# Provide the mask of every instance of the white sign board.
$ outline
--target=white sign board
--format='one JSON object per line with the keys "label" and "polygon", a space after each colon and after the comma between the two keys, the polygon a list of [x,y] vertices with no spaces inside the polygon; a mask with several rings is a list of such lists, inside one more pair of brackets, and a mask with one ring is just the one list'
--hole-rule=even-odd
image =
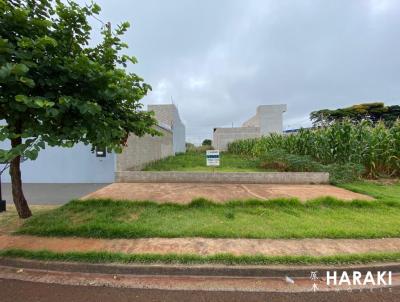
{"label": "white sign board", "polygon": [[219,150],[207,150],[206,152],[207,166],[219,166],[220,164],[220,154]]}

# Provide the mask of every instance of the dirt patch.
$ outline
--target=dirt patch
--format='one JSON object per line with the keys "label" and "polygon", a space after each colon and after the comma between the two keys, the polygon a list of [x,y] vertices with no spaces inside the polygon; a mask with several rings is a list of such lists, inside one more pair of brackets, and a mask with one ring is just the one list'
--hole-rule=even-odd
{"label": "dirt patch", "polygon": [[400,238],[370,239],[302,239],[298,240],[290,239],[227,239],[197,238],[155,238],[133,239],[102,239],[80,238],[55,238],[45,237],[0,235],[0,249],[8,249],[12,248],[32,250],[47,250],[55,252],[112,252],[134,254],[138,253],[177,254],[188,254],[209,255],[226,253],[236,255],[270,255],[274,256],[293,255],[327,256],[338,254],[365,253],[396,252],[400,251]]}
{"label": "dirt patch", "polygon": [[[14,205],[12,204],[7,204],[7,211],[5,212],[1,212],[0,215],[0,235],[5,234],[9,234],[13,232],[19,228],[24,222],[25,220],[19,218]],[[58,206],[50,205],[34,205],[29,207],[31,208],[33,215],[35,215],[48,211],[56,208]]]}
{"label": "dirt patch", "polygon": [[129,213],[127,219],[128,217],[128,220],[132,222],[133,221],[137,221],[140,217],[141,213],[142,215],[142,210],[140,210],[135,212],[130,213],[132,212]]}
{"label": "dirt patch", "polygon": [[287,185],[255,184],[219,184],[197,183],[115,183],[105,187],[82,198],[85,199],[108,198],[120,200],[149,200],[163,203],[164,202],[189,203],[194,199],[203,197],[216,202],[223,202],[231,200],[258,199],[287,198],[298,198],[302,201],[318,198],[318,197],[331,196],[339,199],[348,200],[358,199],[361,200],[374,200],[369,196],[352,192],[348,190],[329,185]]}
{"label": "dirt patch", "polygon": [[398,184],[400,183],[400,179],[396,178],[378,178],[380,179],[367,180],[365,181],[370,182],[375,184],[388,185],[393,185]]}

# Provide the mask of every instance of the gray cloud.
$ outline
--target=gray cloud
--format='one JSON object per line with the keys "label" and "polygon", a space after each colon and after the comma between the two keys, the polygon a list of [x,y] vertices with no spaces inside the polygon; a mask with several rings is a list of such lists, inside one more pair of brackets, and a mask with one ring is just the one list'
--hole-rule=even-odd
{"label": "gray cloud", "polygon": [[[379,100],[389,104],[399,103],[400,89],[400,2],[395,0],[341,0],[333,1],[319,0],[279,1],[253,0],[245,1],[223,0],[157,0],[103,0],[97,1],[102,7],[101,18],[115,25],[123,21],[128,21],[133,25],[126,38],[130,47],[129,52],[138,58],[139,64],[128,68],[143,77],[153,87],[153,91],[144,100],[145,104],[170,102],[172,96],[187,127],[188,140],[197,142],[212,135],[212,127],[238,125],[252,115],[259,104],[288,103],[288,111],[285,115],[285,127],[295,127],[308,124],[307,118],[310,111],[323,108],[333,108],[369,101]],[[93,19],[93,27],[97,31],[101,25]]]}

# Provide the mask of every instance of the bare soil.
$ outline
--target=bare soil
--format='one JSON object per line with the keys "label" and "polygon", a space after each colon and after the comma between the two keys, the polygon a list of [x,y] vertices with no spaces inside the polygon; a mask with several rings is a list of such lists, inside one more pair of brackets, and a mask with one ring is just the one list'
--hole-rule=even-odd
{"label": "bare soil", "polygon": [[4,249],[47,250],[55,252],[114,252],[132,254],[154,253],[159,254],[188,254],[209,255],[225,253],[236,255],[265,255],[276,256],[295,255],[326,256],[338,254],[363,253],[396,252],[400,251],[400,238],[368,239],[301,239],[297,240],[291,239],[222,239],[200,238],[155,238],[133,239],[111,239],[65,238],[0,235],[0,250]]}
{"label": "bare soil", "polygon": [[355,199],[364,200],[373,200],[372,197],[329,185],[312,185],[246,184],[218,184],[196,183],[114,183],[83,197],[83,199],[92,199],[107,198],[121,200],[149,200],[162,203],[165,202],[188,203],[194,199],[202,197],[217,202],[223,202],[231,200],[258,199],[287,198],[298,198],[302,201],[313,199],[320,197],[329,196],[344,200],[351,200]]}

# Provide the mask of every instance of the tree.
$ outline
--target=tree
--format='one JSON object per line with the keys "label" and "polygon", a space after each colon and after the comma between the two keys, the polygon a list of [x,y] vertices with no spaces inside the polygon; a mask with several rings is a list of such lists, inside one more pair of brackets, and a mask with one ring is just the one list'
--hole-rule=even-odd
{"label": "tree", "polygon": [[212,141],[209,139],[205,139],[204,141],[203,139],[202,146],[211,146],[212,145]]}
{"label": "tree", "polygon": [[400,105],[389,106],[385,106],[384,103],[377,102],[375,103],[366,103],[350,106],[352,107],[341,108],[334,110],[325,109],[317,111],[315,111],[310,114],[310,118],[315,126],[317,126],[347,119],[355,122],[359,122],[363,120],[368,120],[374,123],[376,123],[381,120],[385,122],[386,125],[391,126],[400,116]]}
{"label": "tree", "polygon": [[10,161],[10,170],[13,200],[21,219],[32,215],[22,190],[20,163],[22,156],[33,160],[38,156],[38,152],[48,146],[72,147],[79,142],[112,151],[120,152],[127,140],[129,133],[141,136],[147,133],[153,135],[160,134],[151,127],[156,123],[151,113],[140,110],[142,105],[139,101],[151,88],[137,74],[125,72],[125,68],[129,62],[136,63],[135,57],[119,54],[122,49],[129,47],[120,39],[129,27],[129,23],[121,23],[113,33],[109,28],[102,29],[102,42],[94,47],[88,47],[91,30],[87,17],[99,14],[100,8],[97,4],[81,7],[73,1],[64,3],[60,0],[0,0],[0,120],[6,120],[6,125],[0,127],[0,140],[11,140],[11,148],[7,150],[0,150],[0,162]]}

